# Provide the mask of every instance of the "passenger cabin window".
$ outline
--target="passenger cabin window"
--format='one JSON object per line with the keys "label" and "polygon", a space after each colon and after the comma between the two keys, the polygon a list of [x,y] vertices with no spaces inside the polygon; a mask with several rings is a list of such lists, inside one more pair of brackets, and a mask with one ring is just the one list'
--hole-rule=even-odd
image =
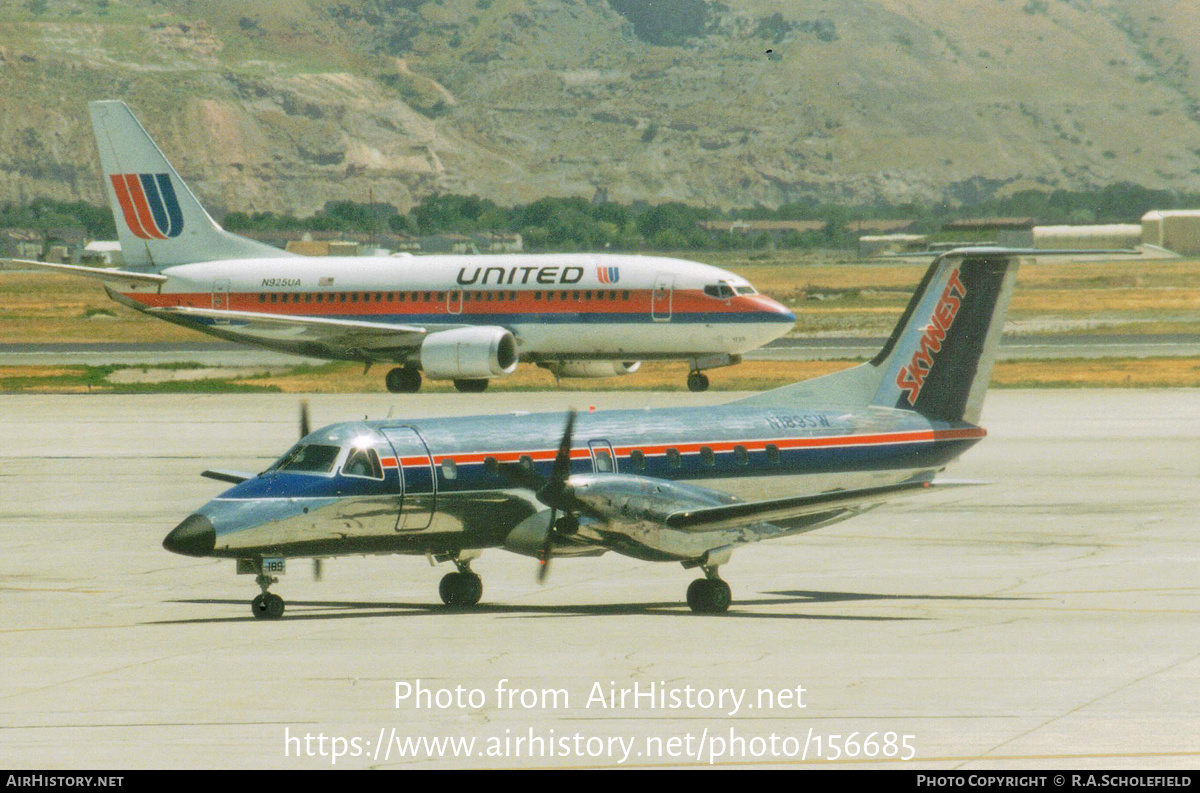
{"label": "passenger cabin window", "polygon": [[778,465],[781,461],[780,449],[774,444],[767,444],[765,448],[768,463],[772,465]]}
{"label": "passenger cabin window", "polygon": [[499,473],[499,464],[496,458],[490,456],[485,458],[484,464],[485,472],[490,475],[495,475]]}
{"label": "passenger cabin window", "polygon": [[746,466],[749,462],[748,453],[747,448],[741,445],[737,445],[734,449],[734,460],[736,465],[741,466]]}
{"label": "passenger cabin window", "polygon": [[533,461],[530,455],[521,455],[519,459],[519,464],[522,469],[527,472],[532,472],[534,469]]}
{"label": "passenger cabin window", "polygon": [[715,456],[713,450],[709,447],[705,446],[700,448],[700,456],[702,464],[706,467],[713,467],[715,464]]}
{"label": "passenger cabin window", "polygon": [[303,473],[329,473],[332,469],[341,450],[339,446],[315,444],[301,444],[296,446],[281,458],[270,470]]}
{"label": "passenger cabin window", "polygon": [[598,448],[593,450],[596,473],[610,473],[614,471],[613,459],[608,449],[604,448],[602,449]]}
{"label": "passenger cabin window", "polygon": [[444,478],[448,480],[453,480],[457,478],[457,467],[456,462],[452,459],[446,459],[442,461],[441,467]]}
{"label": "passenger cabin window", "polygon": [[369,448],[352,448],[347,457],[346,461],[341,468],[344,476],[368,478],[379,480],[383,479],[382,469],[376,449]]}
{"label": "passenger cabin window", "polygon": [[633,471],[643,471],[645,468],[645,456],[643,452],[639,450],[632,450],[629,455],[630,465]]}
{"label": "passenger cabin window", "polygon": [[670,468],[680,468],[682,464],[681,454],[677,449],[671,448],[666,451],[666,458]]}

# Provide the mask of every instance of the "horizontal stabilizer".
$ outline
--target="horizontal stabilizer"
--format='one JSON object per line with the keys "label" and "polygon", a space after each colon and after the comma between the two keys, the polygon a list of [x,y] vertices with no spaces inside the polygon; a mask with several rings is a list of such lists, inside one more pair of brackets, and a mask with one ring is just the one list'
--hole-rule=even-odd
{"label": "horizontal stabilizer", "polygon": [[166,282],[169,278],[163,275],[66,264],[60,264],[18,259],[0,259],[0,264],[6,269],[32,269],[90,278],[120,284],[136,284],[144,286],[149,285],[156,286]]}
{"label": "horizontal stabilizer", "polygon": [[237,471],[227,470],[206,470],[201,473],[202,477],[234,484],[239,484],[255,477],[255,474]]}

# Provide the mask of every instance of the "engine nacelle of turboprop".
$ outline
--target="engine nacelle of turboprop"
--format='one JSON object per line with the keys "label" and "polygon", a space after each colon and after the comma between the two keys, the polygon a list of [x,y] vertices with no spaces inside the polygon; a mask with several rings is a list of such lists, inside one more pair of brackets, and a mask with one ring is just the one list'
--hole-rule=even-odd
{"label": "engine nacelle of turboprop", "polygon": [[628,375],[634,373],[640,368],[641,362],[587,361],[565,361],[548,364],[547,368],[557,377],[578,378],[598,378]]}
{"label": "engine nacelle of turboprop", "polygon": [[430,379],[465,379],[488,378],[511,374],[517,366],[518,356],[516,342],[511,332],[501,327],[468,327],[430,333],[423,341],[419,353],[421,369]]}

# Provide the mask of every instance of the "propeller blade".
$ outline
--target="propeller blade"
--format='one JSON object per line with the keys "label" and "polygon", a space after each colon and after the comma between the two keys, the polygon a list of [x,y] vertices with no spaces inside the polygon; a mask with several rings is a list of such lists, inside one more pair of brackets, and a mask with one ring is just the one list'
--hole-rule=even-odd
{"label": "propeller blade", "polygon": [[313,579],[318,582],[322,580],[323,570],[323,560],[320,558],[313,558]]}
{"label": "propeller blade", "polygon": [[573,409],[568,412],[567,420],[552,471],[551,483],[559,490],[570,474],[570,456],[574,424],[576,415]]}
{"label": "propeller blade", "polygon": [[309,406],[307,400],[300,401],[300,414],[299,418],[300,430],[300,437],[302,438],[310,434]]}
{"label": "propeller blade", "polygon": [[539,566],[537,576],[537,580],[539,584],[544,584],[548,574],[553,542],[557,512],[553,507],[550,513],[550,520],[542,548],[539,554]]}

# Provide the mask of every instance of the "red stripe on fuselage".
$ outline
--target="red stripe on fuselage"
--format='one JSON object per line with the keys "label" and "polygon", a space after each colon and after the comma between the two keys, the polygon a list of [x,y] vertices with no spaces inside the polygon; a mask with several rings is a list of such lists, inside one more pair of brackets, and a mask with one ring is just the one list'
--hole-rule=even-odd
{"label": "red stripe on fuselage", "polygon": [[[781,451],[806,448],[866,446],[954,440],[981,439],[987,435],[986,430],[980,427],[946,430],[929,430],[837,436],[696,442],[615,447],[614,452],[617,457],[628,457],[632,451],[639,451],[648,456],[664,455],[671,448],[682,454],[697,454],[703,446],[717,453],[730,453],[739,445],[749,452],[764,452],[767,445],[774,445]],[[527,451],[503,451],[434,455],[435,465],[449,459],[458,464],[482,463],[489,457],[501,463],[520,461],[521,457],[528,456],[534,461],[553,460],[558,452],[555,448]],[[590,459],[591,455],[587,448],[571,450],[571,460]],[[428,458],[422,456],[402,459],[403,465],[428,465]]]}
{"label": "red stripe on fuselage", "polygon": [[[460,312],[452,313],[448,310],[446,289],[441,289],[442,299],[437,299],[438,290],[404,290],[405,300],[395,299],[398,290],[372,290],[251,293],[232,293],[228,295],[228,309],[284,316],[357,317],[443,314],[449,318],[520,314],[588,314],[592,313],[646,315],[650,314],[652,289],[611,290],[585,289],[564,290],[572,297],[561,299],[562,290],[553,290],[554,299],[546,300],[547,290],[539,290],[543,298],[535,299],[534,290],[504,290],[505,300],[497,300],[493,290],[493,300],[464,301]],[[740,296],[726,300],[716,300],[697,290],[680,290],[675,293],[673,314],[705,313],[732,314],[775,312],[778,304],[752,296]],[[212,292],[152,294],[128,292],[125,296],[151,307],[212,307]],[[339,295],[369,295],[369,300],[339,300]],[[317,293],[325,296],[322,302],[315,302]],[[431,300],[422,299],[425,292],[431,292]],[[630,292],[630,299],[619,297],[626,291]],[[278,296],[276,302],[270,302],[271,293]],[[606,295],[602,300],[596,296],[599,291]],[[413,291],[422,297],[413,301]],[[267,296],[263,302],[259,300],[260,293]],[[374,300],[376,294],[383,295],[381,300]],[[590,299],[585,296],[588,291],[594,293]],[[607,295],[617,292],[615,300]]]}

